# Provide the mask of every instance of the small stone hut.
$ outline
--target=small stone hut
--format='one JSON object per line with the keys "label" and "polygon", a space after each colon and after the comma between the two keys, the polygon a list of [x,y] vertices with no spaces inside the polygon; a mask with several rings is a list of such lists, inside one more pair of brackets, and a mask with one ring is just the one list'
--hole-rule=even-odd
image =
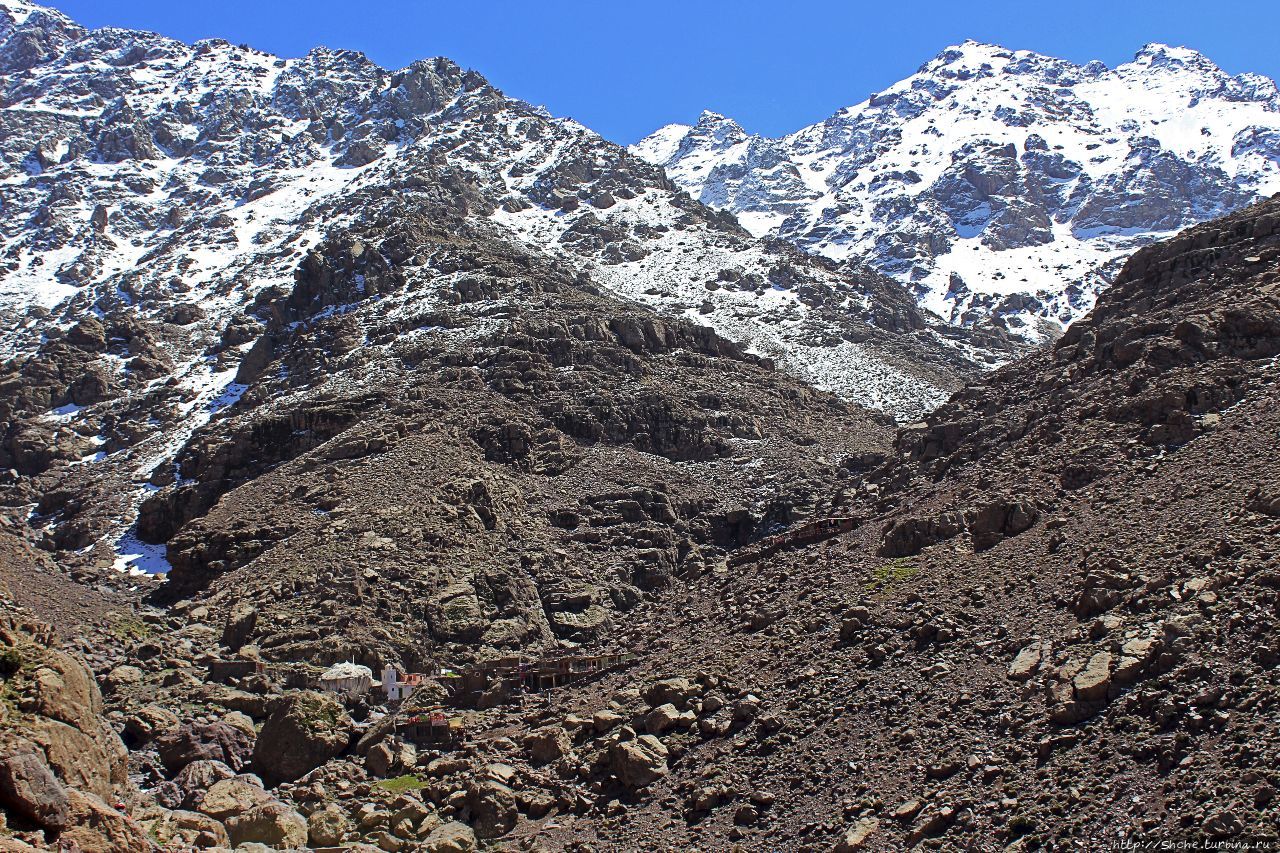
{"label": "small stone hut", "polygon": [[372,670],[368,667],[350,662],[343,662],[334,665],[324,672],[320,679],[320,686],[322,690],[341,695],[351,695],[358,696],[366,694],[372,687]]}

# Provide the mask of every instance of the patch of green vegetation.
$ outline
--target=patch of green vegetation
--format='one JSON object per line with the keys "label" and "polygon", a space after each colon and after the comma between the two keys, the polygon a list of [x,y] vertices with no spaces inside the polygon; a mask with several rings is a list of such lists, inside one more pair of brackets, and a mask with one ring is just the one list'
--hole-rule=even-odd
{"label": "patch of green vegetation", "polygon": [[415,792],[427,786],[426,781],[413,774],[409,774],[379,781],[375,786],[392,793],[398,793]]}
{"label": "patch of green vegetation", "polygon": [[919,570],[910,557],[901,557],[885,563],[873,570],[871,579],[865,584],[868,591],[877,592],[887,591],[899,584],[907,581],[917,574]]}
{"label": "patch of green vegetation", "polygon": [[121,617],[113,622],[109,630],[115,637],[123,642],[145,638],[151,636],[152,628],[137,618],[131,617]]}

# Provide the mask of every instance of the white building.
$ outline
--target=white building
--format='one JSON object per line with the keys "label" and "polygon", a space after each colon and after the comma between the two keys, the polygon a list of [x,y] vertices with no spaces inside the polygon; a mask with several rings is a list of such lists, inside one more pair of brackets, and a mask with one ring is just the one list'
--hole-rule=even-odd
{"label": "white building", "polygon": [[350,662],[343,662],[334,665],[322,674],[320,681],[321,689],[328,692],[345,695],[363,695],[371,689],[373,683],[372,678],[372,670],[368,667]]}
{"label": "white building", "polygon": [[382,674],[382,686],[388,702],[398,702],[408,697],[423,681],[423,675],[410,673],[402,674],[394,667],[386,666]]}

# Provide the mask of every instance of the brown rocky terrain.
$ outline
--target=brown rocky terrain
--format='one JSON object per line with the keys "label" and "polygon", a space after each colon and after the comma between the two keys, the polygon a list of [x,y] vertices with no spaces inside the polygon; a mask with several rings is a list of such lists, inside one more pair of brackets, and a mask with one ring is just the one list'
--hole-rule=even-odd
{"label": "brown rocky terrain", "polygon": [[[13,604],[14,594],[5,582],[9,575],[32,575],[49,570],[11,533],[2,533],[6,577],[0,577],[0,751],[0,800],[4,805],[4,835],[43,831],[45,838],[55,837],[68,849],[143,849],[149,844],[140,827],[116,807],[120,798],[133,795],[127,775],[128,751],[105,717],[101,689],[84,661],[62,649],[52,626],[35,618],[31,611]],[[32,849],[21,842],[4,838],[5,849]]]}
{"label": "brown rocky terrain", "polygon": [[[1280,428],[1276,357],[1280,350],[1280,204],[1272,200],[1135,255],[1093,314],[1054,347],[967,389],[923,423],[900,432],[894,458],[870,474],[850,503],[888,510],[849,535],[703,580],[652,626],[648,676],[686,677],[717,705],[760,700],[756,720],[726,737],[706,737],[704,703],[695,733],[666,739],[679,758],[648,794],[656,805],[556,831],[557,842],[603,834],[605,850],[658,836],[673,849],[724,849],[736,840],[746,849],[899,849],[916,844],[976,849],[1094,847],[1109,839],[1274,837],[1276,833],[1277,571],[1274,447]],[[569,709],[602,708],[610,695],[603,690]],[[767,809],[752,800],[763,790],[773,795]]]}
{"label": "brown rocky terrain", "polygon": [[[0,840],[0,849],[135,850],[704,850],[1083,849],[1141,837],[1236,839],[1276,836],[1280,483],[1274,464],[1280,416],[1280,198],[1261,203],[1134,254],[1094,310],[1054,344],[979,378],[974,361],[1008,345],[998,334],[946,336],[890,281],[752,242],[727,218],[670,191],[662,174],[611,148],[603,172],[595,145],[444,62],[398,77],[397,94],[349,110],[398,139],[383,114],[409,92],[431,102],[430,145],[404,146],[405,163],[306,209],[328,223],[322,237],[278,246],[189,303],[138,278],[89,280],[55,317],[30,315],[9,331],[28,343],[0,372]],[[656,257],[722,241],[802,295],[808,318],[774,317],[789,335],[809,322],[826,359],[875,386],[843,397],[673,307],[629,300],[654,271],[603,262],[633,249],[593,214],[650,193],[676,224],[629,217]],[[527,188],[549,222],[577,216],[558,239],[578,261],[497,215],[534,210],[501,193],[525,166],[478,176],[456,166],[496,163],[495,111],[519,116],[529,137],[570,151]],[[531,661],[568,653],[630,656],[574,682],[535,694],[463,688],[479,663],[510,655]],[[320,692],[322,672],[337,663],[433,674],[403,703]],[[3,60],[33,68],[83,42],[125,46],[128,32],[5,30]],[[764,294],[763,278],[697,263],[671,274],[707,294]],[[968,381],[921,422],[905,425],[850,400],[900,392],[915,405]],[[340,126],[313,128],[347,167],[381,149]],[[407,721],[441,708],[455,741],[410,743]],[[381,93],[383,72],[357,56],[323,54],[359,81]],[[167,577],[118,570],[128,549],[145,550]],[[208,54],[163,41],[183,62]],[[176,236],[156,258],[179,264]],[[478,147],[454,162],[442,150]]]}
{"label": "brown rocky terrain", "polygon": [[[164,583],[77,568],[66,581],[87,593],[62,601],[58,620],[103,685],[107,716],[130,749],[131,782],[121,803],[154,842],[171,846],[251,842],[299,846],[312,834],[302,818],[329,797],[298,800],[290,785],[314,771],[344,779],[363,798],[396,800],[348,762],[354,725],[369,721],[369,702],[348,709],[306,691],[322,667],[343,659],[416,670],[441,661],[456,666],[497,653],[628,642],[669,590],[722,565],[729,550],[826,509],[831,484],[887,455],[893,421],[805,385],[701,326],[669,319],[601,292],[590,281],[496,237],[439,195],[415,205],[389,200],[385,222],[334,236],[299,264],[293,288],[266,290],[239,323],[260,335],[238,367],[239,400],[193,433],[175,459],[150,471],[150,493],[139,509],[138,536],[165,546],[172,569]],[[114,505],[69,498],[128,488],[86,467],[63,466],[53,524],[38,503],[27,535],[48,549],[67,547],[49,536],[109,517]],[[28,548],[7,570],[42,608],[59,599],[53,562]],[[208,676],[209,662],[235,656],[267,664],[267,673],[223,686]],[[124,404],[132,414],[161,411],[171,385]],[[404,272],[383,260],[398,253],[424,258],[428,270]],[[417,836],[431,835],[436,810],[418,802]],[[42,837],[19,821],[18,836],[36,844]],[[41,824],[46,843],[61,838],[58,825]],[[83,322],[68,337],[95,337]]]}
{"label": "brown rocky terrain", "polygon": [[[139,535],[166,544],[173,570],[157,597],[164,602],[193,597],[212,610],[246,604],[258,608],[256,627],[246,635],[269,661],[400,663],[416,668],[431,658],[468,659],[479,651],[593,639],[678,576],[697,576],[762,530],[817,513],[846,456],[888,451],[889,420],[797,383],[704,328],[669,321],[597,294],[586,284],[496,242],[447,234],[424,219],[409,218],[380,235],[381,243],[433,255],[432,265],[477,271],[463,285],[487,287],[500,304],[464,296],[455,311],[418,309],[361,234],[340,236],[303,262],[292,291],[267,294],[254,313],[265,325],[261,362],[240,369],[257,374],[236,407],[195,434],[177,458],[176,472],[159,471],[152,482],[177,481],[154,491],[140,509]],[[337,313],[357,286],[405,300],[402,312],[378,304]],[[395,318],[380,328],[363,325],[374,311]],[[504,315],[504,327],[490,332],[485,321],[495,309]]]}
{"label": "brown rocky terrain", "polygon": [[[111,657],[96,658],[105,715],[132,750],[124,808],[153,842],[174,848],[255,842],[281,849],[363,843],[378,849],[816,850],[1055,849],[1159,833],[1178,838],[1268,837],[1276,833],[1277,590],[1280,483],[1271,462],[1280,425],[1276,357],[1280,350],[1280,201],[1266,202],[1136,254],[1097,309],[1051,349],[996,372],[893,440],[876,418],[809,391],[685,326],[643,329],[567,281],[553,299],[566,333],[488,340],[422,357],[417,370],[306,397],[315,424],[342,422],[345,401],[372,398],[356,430],[277,457],[266,456],[272,421],[311,361],[330,351],[340,316],[291,329],[311,272],[267,311],[280,335],[261,369],[283,385],[200,432],[181,458],[178,482],[214,491],[188,503],[158,491],[150,519],[170,529],[175,571]],[[635,653],[623,668],[521,701],[451,709],[468,730],[458,749],[412,748],[377,724],[377,696],[347,704],[306,689],[320,667],[341,659],[454,666],[510,648],[534,655],[573,645]],[[778,526],[830,514],[866,519],[849,533],[754,560],[723,559]],[[59,837],[60,814],[30,814],[6,793],[9,830],[28,843]],[[232,654],[268,662],[265,672],[228,685],[211,682],[204,665]],[[69,671],[69,664],[26,664],[5,682],[20,697],[39,690],[24,672]],[[309,266],[336,271],[358,254],[340,241]],[[55,784],[92,794],[94,779],[71,776],[47,755]],[[51,784],[32,761],[10,762],[7,778]],[[445,693],[431,680],[410,702],[428,708]],[[11,729],[38,748],[39,717]],[[44,628],[9,646],[50,645]],[[666,420],[635,423],[657,399]],[[596,317],[615,337],[590,335]]]}

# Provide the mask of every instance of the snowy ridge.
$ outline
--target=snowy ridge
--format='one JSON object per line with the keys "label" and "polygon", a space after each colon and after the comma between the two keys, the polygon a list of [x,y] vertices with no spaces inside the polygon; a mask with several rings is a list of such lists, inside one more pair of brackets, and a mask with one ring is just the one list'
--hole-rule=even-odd
{"label": "snowy ridge", "polygon": [[634,153],[665,168],[672,179],[706,204],[733,212],[753,234],[782,237],[830,258],[862,257],[911,288],[921,305],[960,325],[992,318],[1035,341],[1088,312],[1098,292],[1135,248],[1280,190],[1280,96],[1273,81],[1255,74],[1228,75],[1193,49],[1154,44],[1143,47],[1132,62],[1110,69],[1097,61],[1085,65],[970,41],[943,51],[914,75],[825,121],[776,140],[748,134],[729,118],[705,112],[695,126],[668,125],[631,148]]}

